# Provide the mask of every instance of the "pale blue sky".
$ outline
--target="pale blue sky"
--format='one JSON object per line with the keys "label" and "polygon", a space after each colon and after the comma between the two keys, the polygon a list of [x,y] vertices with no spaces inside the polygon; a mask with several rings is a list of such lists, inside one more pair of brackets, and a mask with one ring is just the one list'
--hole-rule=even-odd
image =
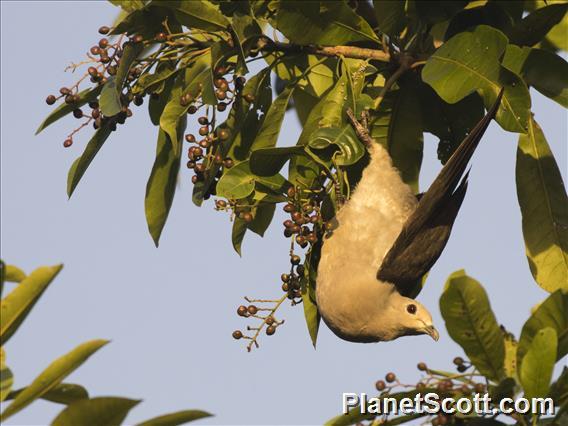
{"label": "pale blue sky", "polygon": [[[234,311],[245,295],[268,298],[280,295],[279,275],[288,268],[288,241],[281,237],[281,213],[264,239],[247,235],[241,259],[231,250],[229,217],[213,210],[212,202],[198,209],[191,202],[190,172],[182,168],[181,183],[158,250],[148,234],[144,216],[144,193],[155,150],[156,129],[149,122],[145,108],[137,109],[136,116],[111,137],[87,172],[70,202],[65,192],[68,167],[84,148],[89,132],[83,132],[71,149],[61,147],[66,134],[77,123],[71,118],[59,122],[35,138],[34,131],[50,109],[43,99],[75,79],[62,71],[72,61],[78,61],[98,38],[97,27],[111,23],[118,10],[105,2],[1,2],[1,181],[2,258],[29,271],[38,266],[63,262],[66,266],[5,350],[18,387],[28,384],[50,361],[84,341],[98,337],[113,340],[66,380],[85,385],[93,395],[117,395],[145,399],[127,418],[129,424],[170,411],[198,407],[216,415],[202,424],[318,424],[341,412],[341,392],[374,392],[374,382],[392,369],[409,384],[420,379],[415,364],[422,360],[436,368],[451,368],[452,357],[463,354],[447,335],[437,304],[447,275],[461,267],[484,284],[499,321],[517,335],[532,306],[547,296],[533,281],[524,254],[514,175],[517,136],[492,124],[474,157],[469,190],[445,252],[431,272],[420,300],[429,308],[442,335],[438,343],[426,336],[403,338],[391,343],[362,345],[340,341],[322,324],[317,351],[311,347],[301,306],[280,310],[287,322],[273,338],[263,337],[260,349],[247,354],[242,343],[233,341],[230,332],[245,325]],[[536,93],[533,98],[535,117],[544,130],[566,182],[567,152],[567,114],[561,107]],[[7,423],[23,425],[48,423],[62,407],[39,400]],[[439,169],[434,138],[427,136],[421,187],[426,188]],[[291,144],[300,129],[294,115],[287,116],[281,137]]]}

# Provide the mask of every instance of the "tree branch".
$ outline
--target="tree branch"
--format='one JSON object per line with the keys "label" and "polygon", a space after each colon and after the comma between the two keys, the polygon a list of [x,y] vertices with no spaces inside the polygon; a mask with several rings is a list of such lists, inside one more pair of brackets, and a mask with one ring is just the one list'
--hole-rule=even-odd
{"label": "tree branch", "polygon": [[258,47],[261,51],[272,52],[279,52],[295,54],[308,54],[331,57],[344,57],[356,59],[371,59],[383,62],[391,62],[391,56],[382,50],[356,47],[357,46],[330,46],[300,45],[274,41],[266,37],[259,38]]}

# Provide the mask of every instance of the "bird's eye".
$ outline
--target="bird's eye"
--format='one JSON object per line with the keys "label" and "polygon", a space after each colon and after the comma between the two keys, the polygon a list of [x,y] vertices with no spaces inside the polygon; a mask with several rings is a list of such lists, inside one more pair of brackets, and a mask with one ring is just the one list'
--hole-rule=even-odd
{"label": "bird's eye", "polygon": [[410,305],[407,305],[407,312],[411,314],[415,314],[417,310],[417,309],[416,305],[412,304],[408,304]]}

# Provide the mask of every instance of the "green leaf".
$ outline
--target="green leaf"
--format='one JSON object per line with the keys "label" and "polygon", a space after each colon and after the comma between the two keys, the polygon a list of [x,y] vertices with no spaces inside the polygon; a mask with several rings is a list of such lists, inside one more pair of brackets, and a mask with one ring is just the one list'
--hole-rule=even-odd
{"label": "green leaf", "polygon": [[406,21],[405,8],[405,2],[401,1],[383,0],[373,0],[374,9],[380,31],[390,36],[398,36],[405,26]]}
{"label": "green leaf", "polygon": [[150,93],[162,83],[166,80],[178,73],[180,70],[173,67],[167,62],[161,62],[158,66],[154,73],[151,74],[149,73],[141,75],[136,81],[135,85],[132,88],[132,93],[136,95],[141,94],[145,92]]}
{"label": "green leaf", "polygon": [[294,91],[294,87],[286,87],[274,101],[270,106],[266,115],[251,147],[253,150],[265,148],[271,148],[275,146],[279,135],[286,110],[292,94]]}
{"label": "green leaf", "polygon": [[[148,104],[148,108],[151,121],[156,126],[160,125],[160,120],[165,107],[170,100],[171,93],[177,78],[177,73],[174,73],[157,86],[160,90],[153,92],[155,96],[150,96]],[[158,64],[157,70],[160,70],[162,65],[166,69],[170,68],[169,64]]]}
{"label": "green leaf", "polygon": [[481,119],[484,113],[484,108],[482,99],[477,93],[473,93],[458,102],[454,104],[449,104],[443,101],[429,85],[421,84],[419,93],[420,99],[423,130],[437,136],[439,140],[437,154],[440,161],[445,165],[446,162],[468,134]]}
{"label": "green leaf", "polygon": [[416,194],[418,191],[418,184],[423,154],[423,140],[420,105],[416,100],[416,89],[412,86],[404,86],[400,91],[394,104],[389,124],[387,139],[387,146],[394,165],[399,171],[404,182],[410,186]]}
{"label": "green leaf", "polygon": [[368,41],[379,42],[378,38],[366,21],[358,15],[344,2],[335,1],[331,2],[301,2],[289,0],[280,0],[276,21],[276,28],[280,31],[293,43],[304,44],[339,45],[357,41]]}
{"label": "green leaf", "polygon": [[11,390],[14,380],[13,375],[11,371],[5,363],[5,352],[3,348],[4,347],[0,347],[0,402],[4,401],[8,396]]}
{"label": "green leaf", "polygon": [[98,86],[86,89],[78,93],[79,101],[72,104],[63,103],[60,105],[53,111],[47,117],[41,124],[36,131],[36,135],[38,134],[51,124],[69,114],[75,109],[80,107],[92,101],[95,101],[101,92],[103,86],[99,84]]}
{"label": "green leaf", "polygon": [[217,6],[209,2],[199,1],[185,1],[181,0],[175,1],[167,1],[161,0],[155,4],[165,7],[167,7],[175,11],[175,16],[180,23],[190,29],[199,29],[207,31],[212,31],[225,30],[230,24],[226,17],[220,12]]}
{"label": "green leaf", "polygon": [[123,422],[130,410],[141,401],[117,397],[98,397],[96,398],[80,400],[68,406],[52,421],[51,426],[96,426],[119,425]]}
{"label": "green leaf", "polygon": [[452,104],[462,99],[474,91],[478,91],[483,96],[485,105],[488,109],[493,104],[502,87],[506,88],[496,117],[497,122],[506,130],[517,132],[525,132],[528,127],[530,104],[530,97],[527,87],[520,77],[503,67],[499,61],[505,51],[507,44],[507,38],[498,30],[481,24],[472,32],[459,33],[441,46],[428,60],[422,72],[422,77],[425,82],[432,86],[444,101]]}
{"label": "green leaf", "polygon": [[182,135],[178,133],[178,124],[183,116],[184,118],[190,105],[181,105],[180,102],[181,95],[189,93],[196,95],[198,91],[197,87],[201,80],[209,76],[210,68],[209,64],[211,56],[210,54],[204,54],[190,64],[183,74],[179,74],[175,81],[170,94],[169,99],[164,108],[159,120],[160,126],[167,134],[172,142],[175,151],[181,150],[181,139]]}
{"label": "green leaf", "polygon": [[242,257],[241,248],[242,242],[247,229],[246,223],[242,218],[236,217],[233,224],[232,231],[232,244],[235,251]]}
{"label": "green leaf", "polygon": [[309,249],[304,265],[304,274],[301,278],[301,287],[302,301],[304,308],[304,314],[309,334],[314,348],[316,347],[317,339],[321,317],[317,308],[315,292],[315,288],[317,277],[317,268],[319,263],[321,250],[321,242],[318,242]]}
{"label": "green leaf", "polygon": [[17,267],[13,265],[5,265],[5,273],[4,277],[5,281],[18,283],[22,281],[26,278],[26,275],[24,271]]}
{"label": "green leaf", "polygon": [[[509,32],[513,25],[513,20],[503,8],[504,2],[492,1],[481,6],[463,10],[454,16],[451,20],[445,32],[444,39],[447,40],[459,33],[466,31],[470,28],[479,25],[487,25],[495,28],[505,33]],[[516,2],[506,2],[507,3],[518,3]],[[521,13],[522,11],[522,3],[521,5]]]}
{"label": "green leaf", "polygon": [[252,173],[249,166],[249,161],[243,161],[228,169],[219,180],[216,188],[217,196],[224,197],[228,199],[241,199],[246,197],[253,192],[255,184],[255,177]]}
{"label": "green leaf", "polygon": [[124,10],[129,12],[144,8],[147,2],[143,0],[109,0],[110,3],[123,9]]}
{"label": "green leaf", "polygon": [[338,147],[339,151],[335,153],[333,157],[336,164],[340,166],[344,166],[353,165],[362,158],[365,153],[365,148],[358,139],[351,125],[347,124],[341,128],[331,127],[321,128],[312,133],[311,138],[308,144],[312,149],[324,149],[334,145]]}
{"label": "green leaf", "polygon": [[262,203],[257,207],[252,221],[248,225],[247,223],[247,228],[262,237],[269,226],[273,218],[275,210],[275,204],[271,203]]}
{"label": "green leaf", "polygon": [[444,291],[440,299],[440,309],[450,335],[463,349],[468,357],[478,370],[490,380],[498,381],[504,378],[504,362],[505,352],[504,339],[494,314],[491,309],[487,295],[480,283],[474,279],[466,275],[465,271],[461,270],[451,274],[446,283]]}
{"label": "green leaf", "polygon": [[[42,395],[41,398],[48,401],[68,405],[82,399],[87,399],[89,396],[87,391],[83,386],[69,383],[61,383],[59,384]],[[15,398],[27,388],[23,388],[11,392],[6,399],[10,400]]]}
{"label": "green leaf", "polygon": [[520,380],[522,384],[525,398],[538,398],[547,397],[556,359],[557,345],[557,338],[555,328],[547,327],[538,331],[534,337],[522,361],[520,372]]}
{"label": "green leaf", "polygon": [[0,345],[4,346],[5,344],[16,331],[45,290],[62,269],[64,265],[58,265],[51,267],[40,267],[34,271],[22,281],[20,285],[14,288],[0,303],[2,315],[0,325]]}
{"label": "green leaf", "polygon": [[74,161],[68,173],[67,184],[67,193],[69,197],[71,197],[76,187],[96,155],[112,132],[109,123],[105,123],[96,131],[88,143],[82,155]]}
{"label": "green leaf", "polygon": [[568,229],[565,225],[568,221],[568,198],[559,169],[541,129],[532,118],[529,123],[529,130],[528,134],[520,136],[517,152],[516,175],[517,193],[522,215],[522,226],[526,249],[526,253],[531,271],[537,283],[548,292],[552,292],[559,288],[568,289]]}
{"label": "green leaf", "polygon": [[540,8],[531,13],[520,22],[513,27],[509,36],[512,43],[522,46],[532,46],[540,42],[555,25],[561,22],[568,9],[568,4],[564,3],[562,4],[554,4]]}
{"label": "green leaf", "polygon": [[427,24],[433,24],[439,22],[448,20],[467,5],[468,1],[464,0],[459,0],[455,1],[443,1],[415,2],[416,12],[420,20]]}
{"label": "green leaf", "polygon": [[137,426],[176,426],[204,418],[213,416],[211,414],[204,411],[198,410],[184,410],[156,417],[138,424]]}
{"label": "green leaf", "polygon": [[511,44],[507,46],[503,62],[503,66],[521,76],[529,86],[532,86],[544,95],[555,101],[568,109],[568,63],[562,57],[547,51],[539,49],[533,49],[526,47],[521,48]]}
{"label": "green leaf", "polygon": [[143,43],[128,42],[124,44],[123,51],[117,71],[115,77],[115,81],[117,93],[119,96],[119,102],[120,100],[120,95],[122,91],[123,85],[125,81],[128,76],[130,70],[133,63],[144,49]]}
{"label": "green leaf", "polygon": [[549,393],[549,397],[553,398],[556,406],[562,406],[566,407],[566,403],[568,402],[568,367],[564,365],[562,372],[555,382],[551,384]]}
{"label": "green leaf", "polygon": [[250,169],[255,175],[262,176],[272,176],[276,174],[281,170],[285,163],[289,161],[294,156],[301,155],[305,155],[305,150],[303,146],[293,146],[289,147],[265,148],[252,151],[250,159]]}
{"label": "green leaf", "polygon": [[558,341],[558,352],[556,358],[558,360],[562,359],[568,352],[568,294],[564,294],[560,289],[553,293],[543,302],[538,307],[531,316],[525,323],[522,329],[517,350],[517,366],[521,364],[522,360],[538,331],[547,327],[551,327],[555,329]]}
{"label": "green leaf", "polygon": [[[53,362],[26,388],[13,401],[4,411],[0,417],[3,422],[9,417],[18,412],[56,386],[61,383],[63,379],[85,362],[90,356],[103,346],[109,342],[105,340],[92,340],[80,345],[65,355],[57,359]],[[83,401],[80,401],[74,404],[79,404]]]}
{"label": "green leaf", "polygon": [[[145,203],[145,213],[149,231],[157,248],[160,237],[171,207],[175,193],[177,178],[180,169],[181,151],[181,144],[175,146],[167,133],[163,129],[159,129],[156,152],[156,156],[146,188]],[[181,137],[185,128],[186,121],[185,116],[178,125],[178,133]]]}
{"label": "green leaf", "polygon": [[243,199],[253,192],[256,183],[260,184],[272,190],[280,193],[286,189],[287,183],[285,179],[280,175],[276,175],[267,177],[254,175],[250,169],[249,160],[237,164],[226,171],[218,182],[216,189],[218,196],[230,199]]}
{"label": "green leaf", "polygon": [[113,76],[108,78],[107,82],[103,86],[99,101],[100,109],[103,114],[108,117],[113,116],[117,114],[121,111],[122,106],[120,98],[120,87],[117,83],[116,78],[117,77]]}
{"label": "green leaf", "polygon": [[504,364],[504,370],[506,377],[513,378],[517,377],[517,351],[518,343],[512,334],[506,333],[504,336],[505,353]]}

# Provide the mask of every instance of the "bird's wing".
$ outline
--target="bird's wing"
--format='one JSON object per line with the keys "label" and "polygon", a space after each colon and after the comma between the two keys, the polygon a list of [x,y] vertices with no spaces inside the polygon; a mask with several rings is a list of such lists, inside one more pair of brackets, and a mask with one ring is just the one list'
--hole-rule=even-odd
{"label": "bird's wing", "polygon": [[501,90],[494,104],[487,113],[462,142],[444,166],[428,190],[420,199],[416,209],[406,221],[400,234],[383,261],[376,276],[378,280],[394,283],[401,294],[406,295],[412,294],[418,281],[430,269],[440,256],[449,238],[450,232],[466,192],[467,186],[467,174],[463,176],[468,163],[490,122],[495,116],[502,98],[503,90]]}

